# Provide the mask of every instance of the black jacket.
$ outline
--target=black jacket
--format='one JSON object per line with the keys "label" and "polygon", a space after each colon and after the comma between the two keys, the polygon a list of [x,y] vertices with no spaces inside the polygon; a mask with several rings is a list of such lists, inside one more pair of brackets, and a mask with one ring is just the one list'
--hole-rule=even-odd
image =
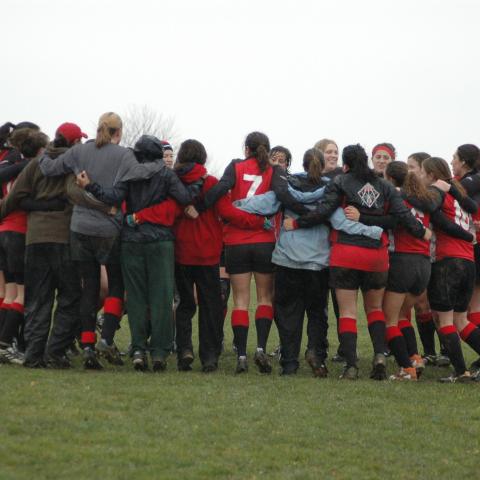
{"label": "black jacket", "polygon": [[[200,186],[194,184],[189,190],[185,187],[175,172],[167,167],[162,160],[155,160],[162,163],[162,169],[149,179],[140,181],[120,182],[110,189],[104,189],[99,184],[93,183],[87,185],[86,190],[93,194],[97,199],[107,204],[120,207],[121,203],[126,199],[126,213],[130,214],[159,203],[171,197],[181,204],[186,205],[193,202],[196,192],[200,191]],[[161,240],[174,240],[174,235],[171,228],[156,224],[145,223],[131,227],[124,222],[121,233],[122,241],[143,243]]]}
{"label": "black jacket", "polygon": [[[394,215],[402,225],[406,227],[412,235],[418,238],[422,238],[426,232],[424,226],[416,220],[404,203],[398,191],[389,183],[378,177],[373,177],[368,181],[364,181],[357,178],[351,173],[345,173],[336,177],[327,185],[324,197],[314,212],[300,216],[297,220],[298,227],[309,227],[326,221],[337,208],[350,205],[356,207],[361,214],[380,217],[390,214]],[[341,243],[373,248],[379,248],[382,240],[376,240],[359,235],[351,235],[344,232],[338,232],[337,242]]]}

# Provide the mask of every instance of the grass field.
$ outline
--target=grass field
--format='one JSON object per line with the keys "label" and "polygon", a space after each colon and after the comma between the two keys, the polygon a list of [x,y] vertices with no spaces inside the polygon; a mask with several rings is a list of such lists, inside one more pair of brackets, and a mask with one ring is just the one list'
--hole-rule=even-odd
{"label": "grass field", "polygon": [[[446,371],[432,367],[416,385],[375,382],[368,379],[371,353],[366,324],[359,327],[361,379],[354,383],[338,381],[341,365],[329,363],[330,379],[315,379],[304,364],[296,377],[280,377],[277,362],[271,376],[260,376],[251,361],[249,374],[237,377],[233,375],[235,360],[231,347],[231,328],[226,327],[226,352],[222,358],[219,372],[203,375],[197,359],[192,372],[177,372],[172,356],[167,373],[136,373],[130,366],[106,368],[103,372],[83,371],[78,360],[73,371],[30,370],[12,366],[0,366],[0,479],[205,479],[209,478],[230,479],[441,479],[480,478],[480,385],[440,385],[435,380]],[[128,328],[125,319],[117,341],[122,348],[128,344]],[[331,354],[336,348],[335,328],[330,328]],[[274,330],[268,346],[273,350],[278,340]],[[250,349],[253,353],[255,332],[251,329]],[[466,347],[468,361],[475,359]],[[394,370],[393,359],[389,369]]]}

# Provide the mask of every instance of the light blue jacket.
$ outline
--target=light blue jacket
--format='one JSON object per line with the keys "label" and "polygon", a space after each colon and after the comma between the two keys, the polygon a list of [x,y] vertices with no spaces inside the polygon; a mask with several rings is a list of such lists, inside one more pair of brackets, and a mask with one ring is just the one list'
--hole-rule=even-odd
{"label": "light blue jacket", "polygon": [[[323,224],[310,228],[287,231],[282,227],[272,257],[272,262],[285,267],[299,269],[313,270],[317,271],[329,266],[330,246],[329,237],[330,229],[327,225]],[[267,192],[266,194],[253,196],[233,203],[238,207],[247,212],[267,216],[271,216],[278,212],[281,206],[274,192]],[[375,239],[380,239],[384,229],[376,226],[368,226],[347,219],[343,210],[339,207],[329,219],[333,228],[347,233],[368,236]],[[290,185],[289,192],[300,202],[306,204],[307,208],[314,209],[317,202],[324,196],[325,186],[311,192],[303,192],[293,189]],[[285,215],[298,219],[298,215],[286,209]]]}

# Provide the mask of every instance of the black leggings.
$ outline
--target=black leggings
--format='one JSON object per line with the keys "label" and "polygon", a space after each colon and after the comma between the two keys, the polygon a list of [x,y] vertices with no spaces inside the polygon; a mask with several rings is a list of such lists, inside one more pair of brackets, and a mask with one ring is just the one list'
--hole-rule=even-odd
{"label": "black leggings", "polygon": [[[94,260],[87,261],[78,261],[77,264],[82,284],[82,293],[80,303],[80,316],[82,324],[82,332],[95,332],[97,307],[99,301],[100,287],[100,273],[101,265]],[[124,291],[123,279],[120,264],[107,264],[106,267],[108,282],[108,296],[119,298],[123,299]]]}

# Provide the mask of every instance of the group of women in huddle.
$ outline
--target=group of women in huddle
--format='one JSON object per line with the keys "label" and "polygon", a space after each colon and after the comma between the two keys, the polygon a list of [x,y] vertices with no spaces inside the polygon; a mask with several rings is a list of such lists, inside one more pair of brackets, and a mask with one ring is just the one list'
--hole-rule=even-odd
{"label": "group of women in huddle", "polygon": [[[370,378],[380,380],[387,379],[386,356],[391,353],[400,367],[391,380],[416,381],[427,363],[440,363],[435,350],[435,334],[439,337],[444,360],[453,364],[454,372],[441,380],[445,382],[469,382],[478,379],[479,360],[467,370],[460,338],[480,356],[480,250],[477,246],[478,206],[480,199],[479,149],[472,144],[458,146],[450,166],[444,159],[423,153],[412,154],[407,162],[397,161],[394,146],[382,142],[372,150],[372,169],[366,151],[358,143],[344,147],[340,159],[336,142],[325,138],[304,153],[302,173],[290,173],[291,153],[283,146],[272,147],[266,134],[252,131],[245,139],[244,158],[231,161],[219,181],[206,171],[206,149],[197,139],[182,142],[172,169],[162,158],[171,145],[153,136],[143,135],[131,149],[121,147],[122,123],[119,116],[111,112],[100,117],[96,139],[82,144],[83,131],[74,124],[61,124],[51,144],[35,125],[3,125],[0,179],[4,184],[0,215],[0,260],[5,282],[3,303],[0,309],[0,360],[32,367],[70,367],[67,350],[77,336],[83,350],[85,368],[102,369],[101,357],[114,364],[123,363],[113,339],[126,310],[132,338],[131,357],[136,370],[164,371],[175,339],[178,370],[190,370],[194,357],[191,323],[198,307],[200,361],[204,372],[216,371],[223,346],[224,319],[230,285],[233,298],[231,317],[238,374],[248,371],[247,348],[251,306],[250,289],[253,276],[257,295],[255,311],[256,347],[252,359],[261,373],[273,371],[266,347],[273,322],[279,331],[281,374],[289,375],[297,373],[305,315],[307,319],[307,344],[305,359],[316,377],[327,377],[329,294],[335,307],[340,357],[345,364],[341,379],[358,379],[357,338],[358,294],[361,290],[373,354]],[[109,290],[101,304],[99,300],[101,267],[105,267]],[[103,307],[104,320],[99,341],[96,337],[96,313]],[[421,357],[411,316],[414,311],[424,353]],[[172,309],[175,288],[179,298],[173,322]],[[57,305],[51,330],[50,321],[56,291]],[[219,276],[222,266],[228,275]]]}

